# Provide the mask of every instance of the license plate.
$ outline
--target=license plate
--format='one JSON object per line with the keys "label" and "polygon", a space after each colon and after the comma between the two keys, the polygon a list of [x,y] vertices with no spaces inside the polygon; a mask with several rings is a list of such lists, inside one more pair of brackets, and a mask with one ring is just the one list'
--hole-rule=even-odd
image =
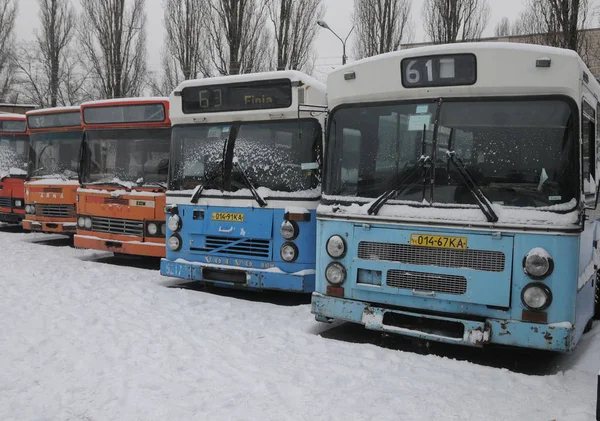
{"label": "license plate", "polygon": [[212,213],[212,220],[215,221],[238,222],[244,222],[244,214],[242,213],[233,213],[219,212],[216,212]]}
{"label": "license plate", "polygon": [[436,235],[414,234],[410,234],[410,245],[416,246],[440,248],[457,249],[464,250],[462,249],[467,249],[467,238],[463,237],[441,236]]}

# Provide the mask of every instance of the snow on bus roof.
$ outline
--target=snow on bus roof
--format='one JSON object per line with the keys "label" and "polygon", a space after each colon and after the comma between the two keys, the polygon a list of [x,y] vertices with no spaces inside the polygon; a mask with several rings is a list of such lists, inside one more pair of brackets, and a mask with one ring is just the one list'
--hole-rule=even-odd
{"label": "snow on bus roof", "polygon": [[43,114],[60,113],[64,113],[71,112],[80,111],[80,106],[67,106],[63,107],[45,108],[43,109],[33,110],[26,112],[26,116]]}
{"label": "snow on bus roof", "polygon": [[185,81],[178,85],[174,92],[178,92],[187,87],[224,84],[239,83],[259,81],[265,81],[277,79],[282,79],[289,78],[292,82],[297,81],[301,81],[318,89],[325,91],[327,87],[323,83],[304,73],[294,70],[286,70],[284,71],[276,71],[224,76],[214,77],[210,78],[196,79]]}
{"label": "snow on bus roof", "polygon": [[92,101],[85,102],[81,104],[81,107],[97,106],[106,105],[113,105],[123,103],[145,103],[166,102],[170,101],[168,97],[133,97],[131,98],[125,98],[107,99]]}
{"label": "snow on bus roof", "polygon": [[0,120],[26,120],[26,116],[24,114],[8,113],[0,113]]}

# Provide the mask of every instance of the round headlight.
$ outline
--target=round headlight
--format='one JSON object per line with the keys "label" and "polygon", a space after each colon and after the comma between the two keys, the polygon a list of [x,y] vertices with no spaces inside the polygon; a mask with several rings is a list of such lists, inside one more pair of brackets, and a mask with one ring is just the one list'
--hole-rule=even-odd
{"label": "round headlight", "polygon": [[553,261],[549,253],[545,250],[541,248],[535,248],[530,251],[525,257],[524,262],[524,269],[527,274],[533,278],[542,278],[548,276],[552,272],[553,266]]}
{"label": "round headlight", "polygon": [[280,254],[283,260],[287,262],[292,262],[297,259],[298,255],[298,249],[295,244],[291,243],[284,243],[281,248],[280,250]]}
{"label": "round headlight", "polygon": [[25,212],[28,214],[32,213],[31,210],[31,205],[26,205],[25,208]]}
{"label": "round headlight", "polygon": [[328,255],[333,258],[339,258],[344,256],[346,252],[346,246],[345,242],[342,237],[338,235],[334,235],[329,238],[326,244],[326,250]]}
{"label": "round headlight", "polygon": [[549,307],[552,301],[552,295],[550,289],[546,285],[539,283],[533,283],[527,285],[522,291],[521,298],[523,303],[528,309],[533,310],[543,310]]}
{"label": "round headlight", "polygon": [[148,234],[152,235],[156,235],[158,231],[158,227],[156,223],[151,223],[153,222],[149,223],[148,222],[147,229]]}
{"label": "round headlight", "polygon": [[292,240],[296,238],[298,234],[299,229],[296,223],[292,221],[283,221],[280,228],[280,233],[283,238],[287,240]]}
{"label": "round headlight", "polygon": [[169,218],[167,223],[169,228],[172,232],[178,232],[181,227],[181,218],[177,215],[171,215]]}
{"label": "round headlight", "polygon": [[166,224],[164,223],[162,223],[160,227],[161,233],[163,236],[166,235]]}
{"label": "round headlight", "polygon": [[340,285],[345,281],[346,277],[346,270],[344,266],[337,262],[333,262],[328,265],[325,272],[325,276],[327,281],[331,284],[336,286]]}
{"label": "round headlight", "polygon": [[77,222],[79,227],[82,228],[85,226],[85,217],[83,216],[79,216]]}
{"label": "round headlight", "polygon": [[22,205],[22,201],[20,200],[15,200],[15,206],[17,207],[21,207]]}
{"label": "round headlight", "polygon": [[175,251],[176,251],[180,250],[181,246],[181,238],[177,235],[172,235],[168,240],[167,244],[170,250]]}
{"label": "round headlight", "polygon": [[85,217],[84,226],[85,228],[90,229],[92,228],[92,218],[90,217]]}

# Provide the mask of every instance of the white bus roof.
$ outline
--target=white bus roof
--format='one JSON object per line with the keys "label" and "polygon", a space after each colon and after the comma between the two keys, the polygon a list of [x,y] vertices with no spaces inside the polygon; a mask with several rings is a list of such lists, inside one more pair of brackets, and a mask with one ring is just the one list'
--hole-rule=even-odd
{"label": "white bus roof", "polygon": [[[429,46],[397,51],[364,59],[342,67],[330,73],[327,84],[329,108],[333,109],[340,104],[446,97],[518,96],[529,95],[566,95],[578,100],[581,96],[581,85],[584,72],[588,75],[589,80],[587,84],[590,90],[600,94],[600,85],[575,51],[529,44],[491,42],[489,43],[463,43]],[[402,87],[401,63],[404,58],[467,53],[475,55],[477,61],[476,82],[470,85],[431,87]],[[536,67],[537,59],[551,59],[550,67]]]}
{"label": "white bus roof", "polygon": [[28,111],[26,113],[27,116],[41,114],[59,113],[66,112],[73,112],[80,111],[80,107],[78,106],[64,106],[66,107],[61,107],[47,108]]}
{"label": "white bus roof", "polygon": [[[297,119],[299,114],[299,105],[309,105],[326,106],[326,85],[310,76],[295,70],[266,72],[216,77],[184,81],[174,90],[169,99],[170,103],[170,117],[173,124],[214,123],[236,121],[255,121],[273,119]],[[185,88],[222,85],[251,83],[263,81],[282,80],[287,78],[292,84],[292,98],[291,105],[286,108],[275,108],[217,112],[183,113],[182,92]],[[301,118],[309,115],[300,113]]]}
{"label": "white bus roof", "polygon": [[107,99],[91,101],[88,101],[81,104],[82,107],[87,106],[93,106],[108,105],[126,103],[128,104],[133,103],[142,103],[157,102],[168,101],[169,97],[133,97],[131,98],[125,98]]}

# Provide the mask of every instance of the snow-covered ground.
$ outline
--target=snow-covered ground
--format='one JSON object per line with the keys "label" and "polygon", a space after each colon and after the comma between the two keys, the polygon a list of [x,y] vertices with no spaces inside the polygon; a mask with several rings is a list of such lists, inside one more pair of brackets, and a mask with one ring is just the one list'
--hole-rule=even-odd
{"label": "snow-covered ground", "polygon": [[188,420],[403,420],[543,420],[590,421],[594,419],[597,372],[600,368],[600,328],[596,327],[584,339],[575,355],[552,358],[548,375],[528,375],[473,362],[360,343],[365,330],[355,330],[356,340],[337,340],[327,333],[341,328],[315,323],[307,304],[293,306],[238,298],[239,294],[205,292],[166,288],[171,282],[152,270],[100,263],[105,254],[57,246],[43,236],[0,231],[0,246],[2,263],[0,305],[0,421],[53,420],[137,420],[143,421]]}

